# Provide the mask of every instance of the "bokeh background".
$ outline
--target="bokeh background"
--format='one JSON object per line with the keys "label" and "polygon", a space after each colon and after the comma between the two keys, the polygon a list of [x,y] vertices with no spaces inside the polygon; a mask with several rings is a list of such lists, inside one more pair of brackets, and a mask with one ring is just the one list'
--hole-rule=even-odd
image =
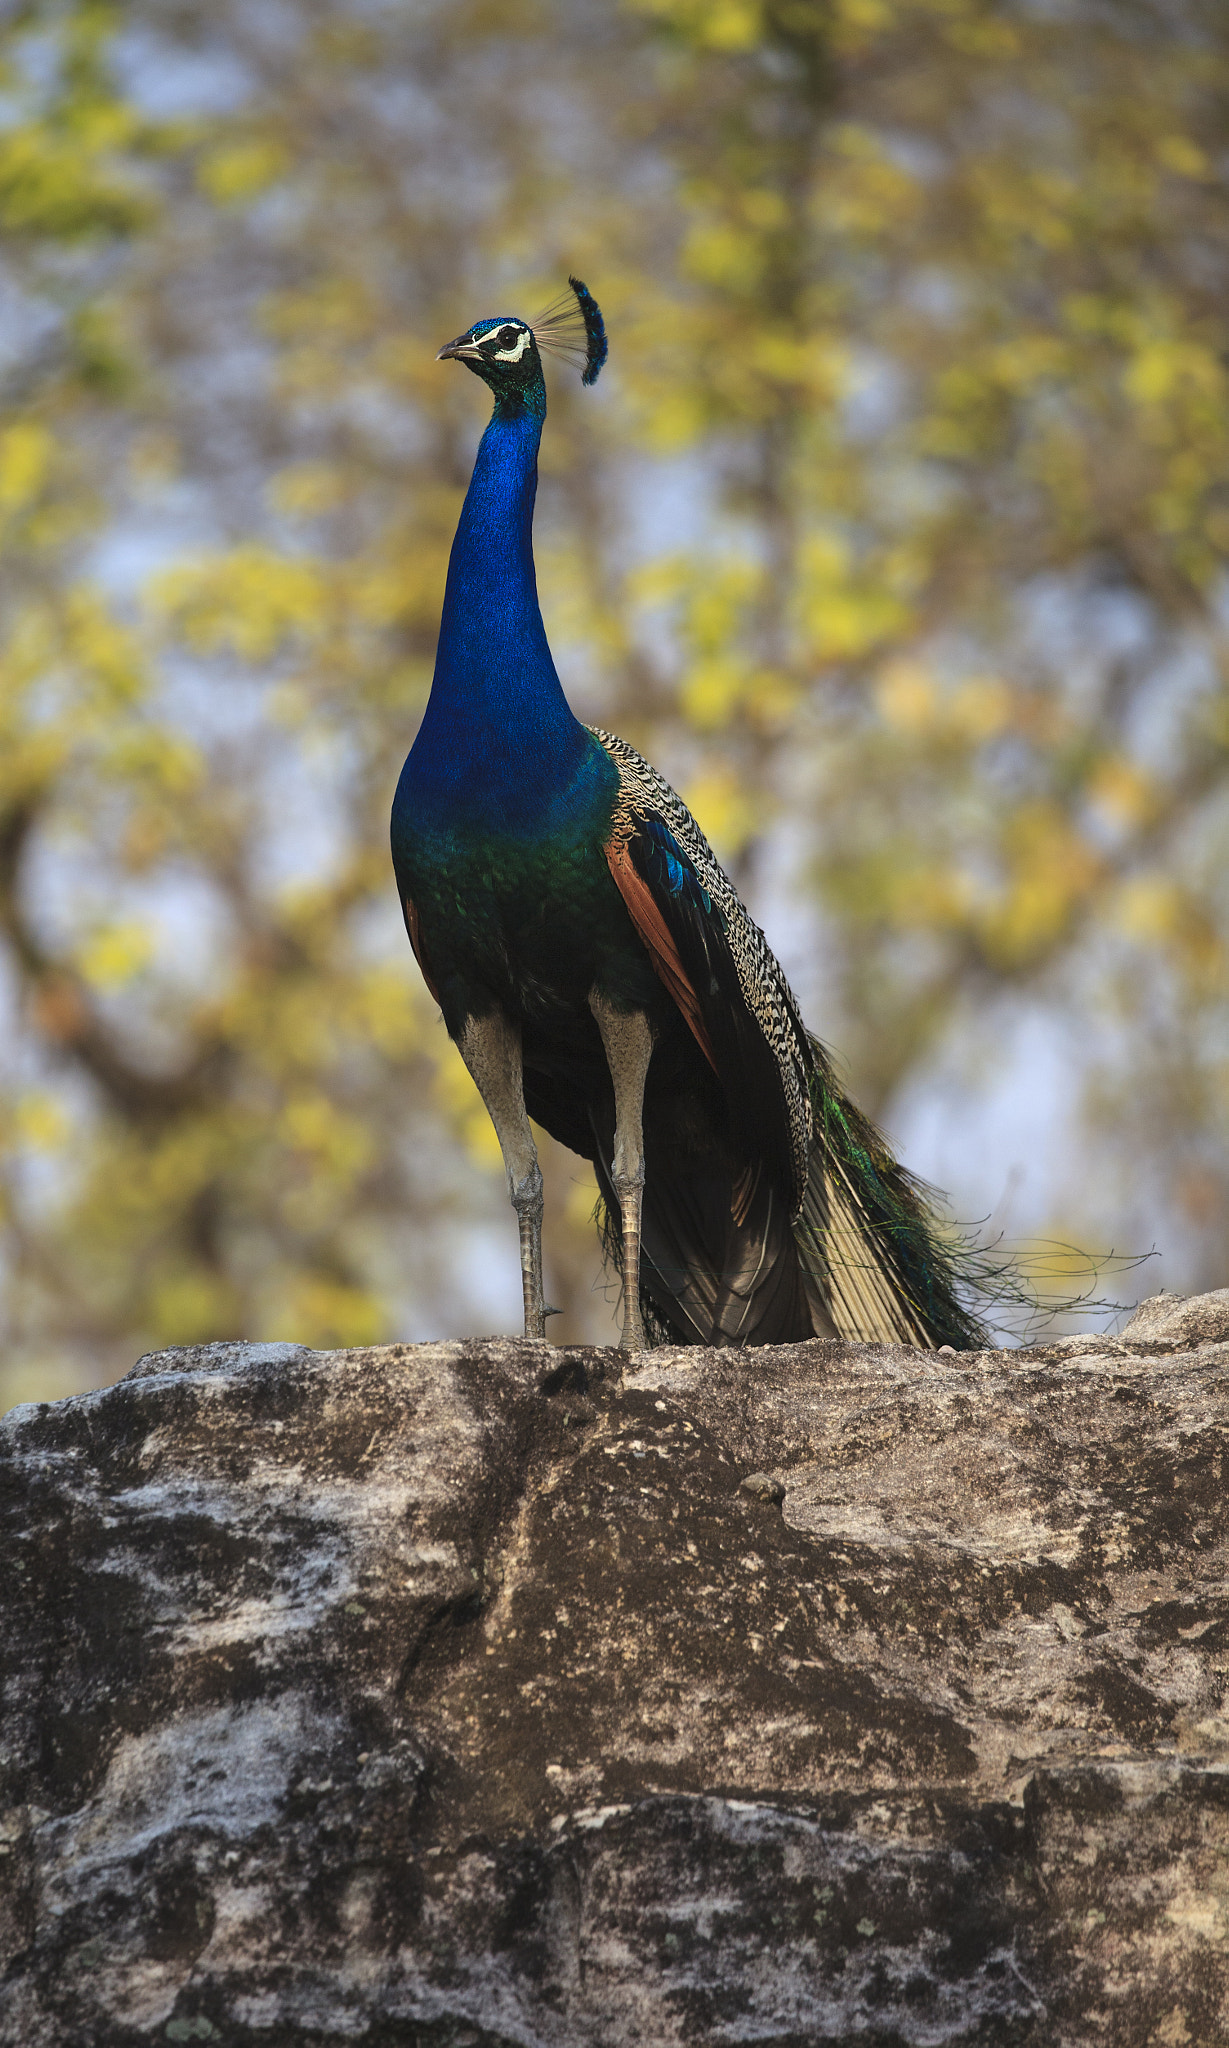
{"label": "bokeh background", "polygon": [[[390,879],[386,814],[428,690],[448,547],[485,411],[483,392],[433,351],[480,314],[535,312],[573,269],[599,294],[612,336],[610,367],[593,393],[552,368],[537,543],[546,624],[574,706],[637,743],[682,789],[728,862],[860,1100],[963,1217],[1021,1246],[1039,1237],[1160,1256],[1118,1281],[1118,1299],[1229,1281],[1229,899],[1229,12],[1220,0],[167,0],[114,8],[68,1],[5,9],[0,39],[0,713],[0,1406],[100,1383],[148,1347],[238,1334],[337,1345],[519,1327],[515,1233],[487,1120],[411,964]],[[562,1337],[611,1337],[584,1165],[549,1147],[549,1281]]]}

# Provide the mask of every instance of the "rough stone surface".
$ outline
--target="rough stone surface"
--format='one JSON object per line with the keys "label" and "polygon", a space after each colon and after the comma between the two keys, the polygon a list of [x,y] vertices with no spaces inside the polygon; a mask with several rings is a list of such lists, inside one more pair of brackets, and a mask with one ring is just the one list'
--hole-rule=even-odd
{"label": "rough stone surface", "polygon": [[1122,1336],[969,1357],[823,1342],[753,1353],[659,1350],[621,1374],[618,1354],[494,1340],[331,1354],[237,1343],[152,1355],[111,1390],[12,1413],[0,1427],[4,1633],[0,1800],[0,2041],[16,2044],[406,2044],[490,2048],[679,2043],[931,2044],[1212,2044],[1229,2038],[1229,1293],[1145,1305]]}
{"label": "rough stone surface", "polygon": [[1142,1302],[1123,1330],[1123,1336],[1132,1341],[1149,1341],[1176,1349],[1201,1343],[1229,1340],[1229,1288],[1193,1297],[1182,1297],[1164,1291]]}

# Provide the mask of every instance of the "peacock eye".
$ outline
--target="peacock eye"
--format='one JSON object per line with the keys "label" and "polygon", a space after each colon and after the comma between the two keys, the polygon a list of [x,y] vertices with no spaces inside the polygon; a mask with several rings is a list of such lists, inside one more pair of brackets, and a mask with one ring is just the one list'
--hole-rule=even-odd
{"label": "peacock eye", "polygon": [[518,329],[506,325],[499,333],[497,339],[501,348],[510,348],[518,338]]}

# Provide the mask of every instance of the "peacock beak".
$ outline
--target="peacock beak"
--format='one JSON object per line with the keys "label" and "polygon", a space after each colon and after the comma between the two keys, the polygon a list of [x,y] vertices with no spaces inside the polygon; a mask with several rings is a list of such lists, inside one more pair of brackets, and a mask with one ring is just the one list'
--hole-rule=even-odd
{"label": "peacock beak", "polygon": [[481,352],[477,343],[469,336],[463,336],[440,349],[435,360],[441,362],[450,359],[470,360],[481,359]]}

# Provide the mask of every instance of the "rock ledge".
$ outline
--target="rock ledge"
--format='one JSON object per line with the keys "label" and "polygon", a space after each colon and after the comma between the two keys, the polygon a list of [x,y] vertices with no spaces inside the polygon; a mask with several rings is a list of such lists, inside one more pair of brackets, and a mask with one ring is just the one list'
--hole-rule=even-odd
{"label": "rock ledge", "polygon": [[1145,1304],[1120,1336],[959,1358],[825,1342],[749,1353],[663,1349],[622,1370],[618,1354],[494,1340],[329,1354],[238,1342],[151,1355],[103,1393],[13,1411],[0,1427],[5,1640],[0,1841],[0,2041],[17,2044],[469,2044],[469,2048],[747,2042],[783,2044],[1211,2044],[1229,2034],[1229,1292]]}

